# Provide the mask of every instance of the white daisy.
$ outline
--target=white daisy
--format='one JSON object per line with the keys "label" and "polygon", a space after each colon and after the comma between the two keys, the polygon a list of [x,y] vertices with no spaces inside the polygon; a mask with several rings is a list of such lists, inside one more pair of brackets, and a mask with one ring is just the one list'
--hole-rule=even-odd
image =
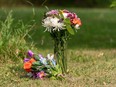
{"label": "white daisy", "polygon": [[42,24],[44,25],[42,26],[46,27],[46,30],[44,31],[49,31],[49,32],[57,30],[60,31],[62,29],[64,29],[64,23],[58,21],[60,20],[56,17],[48,17],[44,19]]}
{"label": "white daisy", "polygon": [[52,55],[48,54],[47,57],[49,60],[53,60],[54,59],[54,55]]}

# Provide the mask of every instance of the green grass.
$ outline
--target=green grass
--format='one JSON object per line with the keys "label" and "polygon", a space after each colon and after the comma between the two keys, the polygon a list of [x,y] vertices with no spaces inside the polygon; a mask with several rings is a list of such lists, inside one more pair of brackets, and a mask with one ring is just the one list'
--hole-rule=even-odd
{"label": "green grass", "polygon": [[[46,78],[42,80],[37,80],[30,79],[25,77],[25,73],[23,69],[22,70],[23,64],[22,66],[23,62],[21,61],[19,61],[18,64],[11,62],[13,61],[8,61],[8,62],[4,64],[0,64],[0,86],[3,87],[115,87],[116,85],[116,65],[116,50],[83,50],[79,49],[81,50],[68,50],[68,63],[69,73],[63,81],[48,79]],[[53,51],[50,50],[39,50],[39,52],[41,52],[44,56],[48,53]]]}
{"label": "green grass", "polygon": [[[1,58],[0,67],[0,87],[115,87],[116,85],[116,56],[116,28],[115,30],[116,24],[116,9],[83,9],[71,8],[67,8],[68,10],[76,12],[81,19],[83,24],[81,28],[76,34],[76,35],[72,36],[68,43],[68,47],[69,49],[67,55],[68,59],[68,63],[69,73],[66,77],[66,79],[62,81],[57,80],[53,80],[45,78],[44,80],[36,80],[30,79],[25,77],[25,71],[22,69],[23,65],[23,61],[19,59],[18,64],[16,61],[16,63],[10,60],[6,60],[6,63],[2,63],[2,59]],[[30,20],[35,20],[36,25],[35,25],[33,29],[34,30],[29,33],[32,37],[27,39],[28,45],[31,41],[32,42],[37,45],[36,46],[37,48],[39,53],[42,53],[45,57],[47,53],[53,53],[53,44],[52,40],[47,32],[42,32],[45,30],[44,29],[41,25],[41,21],[43,17],[43,13],[47,10],[42,8],[35,9],[35,16],[31,8],[17,8],[13,9],[13,10],[13,18],[17,20],[23,20],[24,24],[30,23]],[[3,20],[5,19],[7,14],[10,9],[4,9],[4,11],[0,10],[1,16],[0,14],[0,19]],[[17,22],[14,22],[14,26],[15,24]]]}

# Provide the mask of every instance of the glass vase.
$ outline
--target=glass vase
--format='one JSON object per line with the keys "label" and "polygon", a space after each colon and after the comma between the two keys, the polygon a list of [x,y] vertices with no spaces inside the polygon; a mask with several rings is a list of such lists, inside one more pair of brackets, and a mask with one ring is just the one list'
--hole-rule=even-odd
{"label": "glass vase", "polygon": [[67,38],[68,36],[66,31],[64,30],[60,30],[62,31],[55,31],[51,33],[51,35],[54,41],[54,55],[58,65],[59,65],[62,71],[62,74],[66,74],[67,72],[67,51],[66,53],[67,49]]}

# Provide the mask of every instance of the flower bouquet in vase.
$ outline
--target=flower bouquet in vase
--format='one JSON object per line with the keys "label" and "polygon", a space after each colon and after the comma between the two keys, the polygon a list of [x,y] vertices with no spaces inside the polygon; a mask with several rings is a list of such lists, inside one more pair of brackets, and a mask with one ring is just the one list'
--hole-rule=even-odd
{"label": "flower bouquet in vase", "polygon": [[46,28],[45,31],[49,32],[51,36],[54,41],[54,54],[57,64],[58,65],[59,65],[62,71],[62,74],[66,74],[67,72],[67,60],[66,53],[67,41],[69,37],[70,34],[73,35],[75,34],[75,31],[77,31],[81,25],[81,21],[79,17],[76,14],[76,13],[71,12],[67,10],[50,10],[52,11],[47,11],[49,12],[45,13],[44,18],[42,21],[42,25]]}

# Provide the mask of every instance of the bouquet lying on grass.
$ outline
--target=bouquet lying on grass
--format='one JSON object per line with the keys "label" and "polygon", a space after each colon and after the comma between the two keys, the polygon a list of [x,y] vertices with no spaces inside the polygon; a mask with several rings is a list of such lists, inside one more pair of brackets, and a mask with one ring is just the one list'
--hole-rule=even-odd
{"label": "bouquet lying on grass", "polygon": [[54,58],[54,55],[52,55],[48,54],[46,58],[44,57],[40,54],[34,54],[30,49],[27,53],[27,57],[29,58],[25,58],[24,61],[24,66],[23,67],[26,72],[27,72],[27,76],[31,78],[37,78],[42,79],[43,77],[47,77],[58,78],[56,77],[61,78],[58,76],[60,76],[62,71],[60,69],[58,64],[56,64],[56,62]]}

